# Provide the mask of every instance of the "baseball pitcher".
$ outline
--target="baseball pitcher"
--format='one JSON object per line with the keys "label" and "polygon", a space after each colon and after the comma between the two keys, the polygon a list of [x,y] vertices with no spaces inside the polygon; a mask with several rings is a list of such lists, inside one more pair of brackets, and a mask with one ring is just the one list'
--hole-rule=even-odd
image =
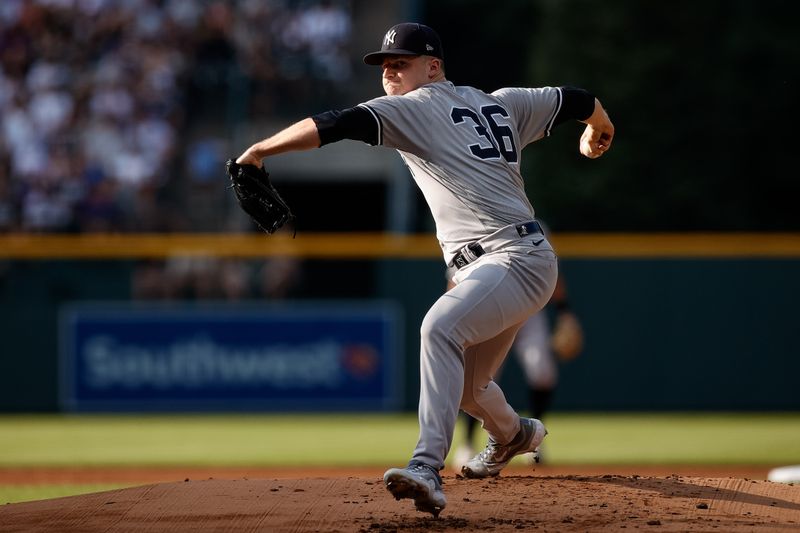
{"label": "baseball pitcher", "polygon": [[346,138],[397,150],[423,193],[432,212],[445,263],[456,267],[456,286],[435,301],[421,323],[419,423],[419,440],[406,467],[389,469],[384,476],[385,486],[396,499],[411,498],[418,510],[436,515],[447,505],[439,474],[451,445],[459,408],[481,421],[489,436],[487,447],[464,466],[465,477],[497,476],[514,456],[536,450],[547,433],[540,420],[519,417],[492,378],[503,361],[521,325],[548,302],[556,284],[558,262],[525,193],[520,167],[522,148],[549,135],[553,127],[570,119],[587,124],[578,144],[582,155],[597,159],[609,149],[615,129],[599,101],[585,90],[570,87],[504,88],[488,94],[474,88],[456,86],[445,78],[443,46],[435,30],[417,23],[401,23],[390,28],[383,37],[381,50],[365,55],[364,63],[381,67],[385,95],[346,109],[329,111],[304,119],[246,149],[234,163],[261,168],[263,158],[289,151],[317,148]]}

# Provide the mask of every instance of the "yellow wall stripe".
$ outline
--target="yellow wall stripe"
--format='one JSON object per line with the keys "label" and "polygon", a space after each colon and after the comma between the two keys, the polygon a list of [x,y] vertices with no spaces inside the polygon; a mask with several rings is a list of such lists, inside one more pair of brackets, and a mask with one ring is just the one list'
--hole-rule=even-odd
{"label": "yellow wall stripe", "polygon": [[[174,256],[209,256],[251,258],[275,256],[293,256],[323,259],[440,258],[441,252],[433,234],[348,233],[299,233],[295,239],[285,234],[268,236],[264,234],[88,234],[72,235],[50,234],[0,234],[0,259],[113,259],[164,258]],[[800,258],[800,233],[560,233],[551,238],[561,258]]]}

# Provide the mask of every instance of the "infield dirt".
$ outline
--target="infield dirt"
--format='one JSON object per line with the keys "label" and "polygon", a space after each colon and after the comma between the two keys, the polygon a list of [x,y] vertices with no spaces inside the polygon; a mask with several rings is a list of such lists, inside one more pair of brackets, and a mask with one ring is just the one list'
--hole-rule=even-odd
{"label": "infield dirt", "polygon": [[0,532],[75,531],[133,532],[148,531],[390,532],[435,531],[619,531],[623,530],[748,532],[755,531],[800,531],[800,486],[764,481],[764,468],[753,467],[753,478],[741,477],[747,470],[711,469],[706,467],[666,468],[674,473],[657,472],[655,468],[607,468],[605,474],[592,467],[509,469],[498,478],[483,480],[460,479],[446,472],[443,483],[449,503],[438,519],[415,511],[410,500],[395,501],[383,486],[380,469],[334,470],[187,469],[178,467],[170,469],[0,469],[0,483],[11,483],[140,482],[152,481],[135,487],[71,497],[3,505],[0,509]]}

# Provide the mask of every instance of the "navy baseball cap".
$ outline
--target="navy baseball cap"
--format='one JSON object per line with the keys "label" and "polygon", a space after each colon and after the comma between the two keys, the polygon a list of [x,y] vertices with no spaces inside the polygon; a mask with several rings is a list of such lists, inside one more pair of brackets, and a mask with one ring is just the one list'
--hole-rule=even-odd
{"label": "navy baseball cap", "polygon": [[429,55],[443,60],[443,53],[441,41],[437,33],[429,27],[418,23],[402,23],[394,26],[387,31],[383,39],[381,50],[365,55],[363,59],[367,65],[381,65],[385,56],[394,55]]}

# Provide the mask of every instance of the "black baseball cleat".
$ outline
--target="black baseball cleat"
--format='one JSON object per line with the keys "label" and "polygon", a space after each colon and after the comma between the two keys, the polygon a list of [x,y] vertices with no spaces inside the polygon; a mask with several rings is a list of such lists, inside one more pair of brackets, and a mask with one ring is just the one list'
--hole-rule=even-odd
{"label": "black baseball cleat", "polygon": [[384,476],[384,482],[388,491],[398,500],[406,498],[413,499],[418,511],[430,513],[436,518],[446,505],[446,499],[442,490],[442,482],[439,474],[434,467],[420,462],[411,461],[406,468],[394,468],[387,470]]}

